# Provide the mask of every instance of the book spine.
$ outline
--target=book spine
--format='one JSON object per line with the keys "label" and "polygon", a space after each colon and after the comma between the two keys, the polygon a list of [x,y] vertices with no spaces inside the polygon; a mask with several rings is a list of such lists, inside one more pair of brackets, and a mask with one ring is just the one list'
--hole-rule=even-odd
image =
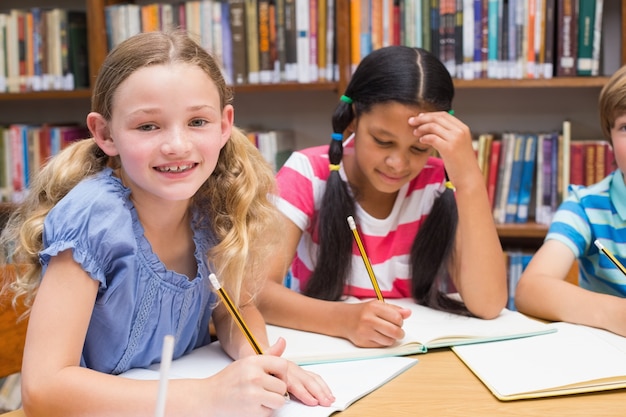
{"label": "book spine", "polygon": [[585,185],[590,186],[596,182],[596,176],[595,172],[596,164],[596,155],[595,157],[596,148],[595,144],[591,141],[587,141],[584,146],[585,156]]}
{"label": "book spine", "polygon": [[592,63],[591,76],[598,76],[600,72],[601,49],[602,43],[601,45],[602,34],[603,16],[604,0],[596,0],[596,7],[595,12],[593,40],[592,55]]}
{"label": "book spine", "polygon": [[309,20],[309,47],[308,51],[309,55],[309,82],[314,82],[318,80],[318,75],[319,71],[318,66],[318,40],[319,36],[318,31],[318,0],[309,0],[309,12],[308,16]]}
{"label": "book spine", "polygon": [[[221,8],[220,14],[221,18],[221,25],[222,32],[220,36],[223,44],[222,51],[222,57],[225,81],[229,85],[235,85],[234,76],[233,51],[233,41],[230,23],[230,4],[227,0],[223,2],[218,2],[217,6]],[[177,10],[175,7],[173,10]]]}
{"label": "book spine", "polygon": [[310,22],[309,15],[309,0],[295,0],[296,8],[296,20],[297,42],[297,70],[298,75],[297,80],[302,83],[307,83],[311,81],[310,74],[310,39],[309,26]]}
{"label": "book spine", "polygon": [[463,6],[463,0],[456,0],[455,12],[454,17],[454,51],[455,73],[456,78],[463,78],[463,21],[464,20],[463,13],[464,15]]}
{"label": "book spine", "polygon": [[577,0],[558,0],[557,39],[557,61],[556,68],[557,76],[576,76],[577,36]]}
{"label": "book spine", "polygon": [[493,140],[491,147],[489,167],[489,175],[487,184],[488,194],[491,209],[493,210],[495,201],[497,181],[498,181],[499,166],[501,146],[501,140]]}
{"label": "book spine", "polygon": [[514,154],[512,163],[511,174],[509,183],[510,183],[505,212],[505,218],[504,223],[514,223],[516,218],[520,187],[521,187],[521,180],[523,165],[524,165],[525,139],[524,135],[520,134],[515,134],[514,145]]}
{"label": "book spine", "polygon": [[229,0],[229,17],[231,33],[232,45],[233,79],[234,84],[238,85],[247,83],[248,79],[247,60],[246,37],[246,6],[244,0]]}
{"label": "book spine", "polygon": [[482,57],[481,53],[482,49],[482,0],[474,0],[474,35],[473,46],[474,50],[473,61],[474,74],[473,78],[477,79],[482,78],[482,63],[481,65]]}
{"label": "book spine", "polygon": [[286,61],[285,66],[285,79],[288,81],[297,81],[298,77],[298,59],[297,44],[298,34],[296,28],[296,7],[295,0],[285,0],[285,57]]}
{"label": "book spine", "polygon": [[605,176],[607,170],[606,165],[606,149],[609,145],[607,142],[601,141],[596,142],[595,163],[595,178],[594,183],[600,182]]}
{"label": "book spine", "polygon": [[570,184],[581,185],[585,185],[585,178],[584,171],[585,173],[584,156],[584,144],[580,141],[573,141],[570,146]]}
{"label": "book spine", "polygon": [[430,52],[437,57],[440,57],[440,40],[441,36],[440,31],[440,10],[441,2],[446,0],[430,0],[430,13],[431,17],[430,24],[430,41],[431,47]]}
{"label": "book spine", "polygon": [[596,12],[595,7],[595,0],[579,0],[578,27],[578,44],[576,66],[576,75],[581,76],[590,76],[592,71],[593,40],[594,32],[594,24]]}
{"label": "book spine", "polygon": [[257,0],[258,7],[257,12],[258,22],[258,43],[259,77],[260,83],[270,83],[272,77],[273,65],[271,61],[270,48],[270,9],[269,0]]}
{"label": "book spine", "polygon": [[525,142],[523,164],[517,210],[515,221],[517,223],[525,223],[528,221],[530,204],[535,168],[536,155],[537,137],[533,134],[528,134],[525,138]]}
{"label": "book spine", "polygon": [[555,45],[555,15],[556,11],[555,6],[555,0],[546,0],[545,11],[545,28],[544,32],[545,54],[543,69],[543,77],[547,79],[554,77],[554,51]]}
{"label": "book spine", "polygon": [[286,81],[286,66],[287,58],[286,60],[285,19],[285,0],[275,0],[275,15],[276,49],[275,47],[276,53],[273,82],[279,82]]}
{"label": "book spine", "polygon": [[474,78],[474,73],[473,69],[474,61],[474,14],[473,0],[463,0],[463,32],[462,36],[463,48],[463,62],[462,79],[470,80]]}
{"label": "book spine", "polygon": [[500,5],[498,0],[488,0],[488,14],[487,21],[488,27],[487,31],[488,35],[488,44],[487,48],[488,54],[487,61],[487,78],[498,78],[498,58],[499,40],[498,36],[499,26],[501,23],[499,19],[499,7]]}
{"label": "book spine", "polygon": [[245,0],[246,20],[246,37],[247,57],[248,83],[255,84],[259,83],[260,79],[259,45],[257,7],[257,0]]}

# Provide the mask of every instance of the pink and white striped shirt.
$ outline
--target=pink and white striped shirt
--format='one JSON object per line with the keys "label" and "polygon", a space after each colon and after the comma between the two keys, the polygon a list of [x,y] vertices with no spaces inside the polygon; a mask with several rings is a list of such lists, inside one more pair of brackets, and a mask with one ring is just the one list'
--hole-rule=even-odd
{"label": "pink and white striped shirt", "polygon": [[[437,158],[430,158],[418,176],[400,189],[390,215],[384,219],[378,219],[371,216],[357,203],[355,217],[361,238],[384,297],[389,298],[411,297],[410,281],[411,274],[409,262],[411,246],[420,226],[430,211],[435,198],[444,188],[445,175],[443,161]],[[296,224],[303,232],[291,269],[292,277],[291,288],[298,291],[305,287],[315,267],[318,247],[317,235],[312,229],[312,220],[319,209],[329,173],[328,145],[295,151],[278,173],[277,178],[279,197],[276,202],[278,209]],[[344,290],[344,295],[362,298],[375,298],[376,296],[356,243],[354,243],[350,278]],[[346,178],[342,165],[339,172],[345,182]],[[353,146],[353,142],[349,141],[344,147]]]}

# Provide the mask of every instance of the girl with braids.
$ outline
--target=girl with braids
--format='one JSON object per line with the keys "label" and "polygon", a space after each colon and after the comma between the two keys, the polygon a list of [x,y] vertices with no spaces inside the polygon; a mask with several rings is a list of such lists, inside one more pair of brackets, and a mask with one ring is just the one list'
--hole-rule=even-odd
{"label": "girl with braids", "polygon": [[[276,202],[284,217],[282,229],[282,250],[274,256],[272,280],[267,283],[259,299],[259,307],[268,323],[346,338],[356,345],[366,347],[388,346],[404,336],[402,324],[411,312],[393,305],[393,298],[413,297],[417,303],[438,309],[488,319],[497,316],[506,303],[507,293],[504,257],[492,216],[485,185],[473,150],[469,128],[452,115],[451,107],[454,91],[452,79],[440,61],[427,51],[403,46],[392,46],[375,50],[364,58],[354,73],[332,117],[333,134],[330,145],[311,148],[293,154],[277,175],[280,198]],[[375,292],[346,219],[353,215],[386,302],[339,303],[344,297],[375,298]],[[443,286],[449,279],[461,296],[462,302],[446,297]],[[283,278],[290,267],[291,289],[283,286]],[[436,149],[441,158],[431,156]]]}
{"label": "girl with braids", "polygon": [[[51,159],[39,174],[26,200],[9,221],[2,243],[13,247],[10,260],[30,268],[8,288],[32,303],[23,362],[23,406],[27,416],[80,415],[153,416],[155,408],[158,381],[140,381],[113,376],[131,368],[147,366],[160,360],[164,335],[175,335],[174,359],[210,341],[209,320],[213,321],[221,346],[236,360],[219,373],[206,379],[169,381],[166,415],[267,416],[284,404],[286,389],[307,405],[328,405],[335,399],[319,376],[307,372],[279,356],[285,348],[284,339],[269,348],[262,318],[253,301],[254,277],[263,275],[262,261],[268,255],[267,230],[276,223],[275,209],[268,198],[274,187],[273,171],[235,125],[231,94],[214,59],[182,32],[167,33],[149,32],[128,39],[111,52],[103,64],[95,84],[87,124],[94,138],[81,140]],[[240,301],[241,313],[269,355],[256,355],[212,290],[207,278],[213,270],[236,301]]]}

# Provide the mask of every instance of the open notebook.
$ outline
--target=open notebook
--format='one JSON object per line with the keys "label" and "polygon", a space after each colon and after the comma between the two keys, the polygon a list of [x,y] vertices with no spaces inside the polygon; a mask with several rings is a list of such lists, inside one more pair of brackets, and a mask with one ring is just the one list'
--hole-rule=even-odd
{"label": "open notebook", "polygon": [[488,320],[462,316],[443,312],[419,305],[410,299],[389,299],[387,302],[412,309],[412,315],[404,321],[405,338],[388,348],[359,348],[346,339],[269,325],[267,330],[270,343],[274,343],[281,336],[288,342],[283,356],[301,365],[308,364],[376,357],[399,356],[424,353],[429,349],[496,340],[524,337],[553,332],[554,328],[544,323],[530,318],[520,313],[504,309],[496,319]]}
{"label": "open notebook", "polygon": [[[316,406],[310,407],[305,405],[293,398],[273,415],[277,417],[327,417],[335,412],[344,410],[351,404],[384,384],[417,363],[417,359],[396,357],[321,364],[306,366],[305,368],[320,375],[328,385],[337,400],[329,407]],[[218,341],[208,345],[200,348],[172,362],[169,374],[171,379],[182,378],[201,378],[210,376],[218,372],[233,361],[225,354]],[[136,379],[159,379],[159,364],[155,364],[146,369],[131,369],[120,376]]]}
{"label": "open notebook", "polygon": [[557,332],[526,339],[507,340],[474,345],[457,346],[452,348],[455,353],[498,399],[502,401],[563,395],[626,388],[626,338],[595,328],[559,322],[553,324]]}

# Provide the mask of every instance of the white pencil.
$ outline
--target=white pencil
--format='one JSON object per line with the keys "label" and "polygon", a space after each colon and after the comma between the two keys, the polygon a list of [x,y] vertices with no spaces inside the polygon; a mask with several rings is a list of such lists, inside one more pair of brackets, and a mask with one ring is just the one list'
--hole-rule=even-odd
{"label": "white pencil", "polygon": [[165,406],[166,402],[169,377],[169,372],[172,361],[174,348],[174,336],[170,335],[165,335],[163,342],[162,354],[160,366],[160,373],[159,388],[156,406],[155,417],[163,417],[165,412]]}

